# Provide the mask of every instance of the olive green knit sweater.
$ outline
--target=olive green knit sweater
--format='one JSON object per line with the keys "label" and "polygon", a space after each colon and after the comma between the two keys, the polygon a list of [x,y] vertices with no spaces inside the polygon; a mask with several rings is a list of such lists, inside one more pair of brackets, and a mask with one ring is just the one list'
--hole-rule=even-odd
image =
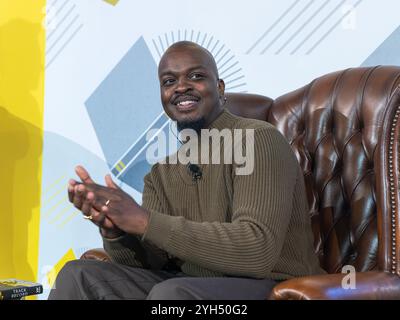
{"label": "olive green knit sweater", "polygon": [[142,237],[126,235],[112,240],[103,238],[105,249],[115,262],[138,267],[157,269],[164,268],[167,262],[178,259],[183,272],[191,276],[233,276],[276,279],[280,280],[300,276],[322,273],[317,258],[314,253],[311,227],[302,172],[288,143],[278,130],[266,122],[238,117],[225,109],[209,127],[219,129],[254,129],[254,172],[249,175],[236,175],[236,164],[200,164],[203,178],[194,182],[185,164],[155,164],[150,173],[145,176],[145,184],[142,205],[151,213],[147,232]]}

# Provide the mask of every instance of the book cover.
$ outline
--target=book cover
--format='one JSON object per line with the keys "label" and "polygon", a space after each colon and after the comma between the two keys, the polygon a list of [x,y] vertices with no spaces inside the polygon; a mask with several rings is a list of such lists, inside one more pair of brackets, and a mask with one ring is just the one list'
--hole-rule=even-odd
{"label": "book cover", "polygon": [[41,294],[43,292],[43,288],[41,284],[22,280],[14,279],[4,279],[0,281],[0,300],[11,300],[20,299],[25,296]]}

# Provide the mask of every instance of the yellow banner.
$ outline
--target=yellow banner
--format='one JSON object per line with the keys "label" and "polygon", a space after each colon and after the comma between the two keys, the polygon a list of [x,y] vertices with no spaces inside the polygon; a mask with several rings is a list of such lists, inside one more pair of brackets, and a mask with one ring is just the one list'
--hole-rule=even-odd
{"label": "yellow banner", "polygon": [[38,280],[38,260],[40,209],[41,172],[43,133],[45,39],[44,21],[46,0],[0,0],[0,148],[1,152],[0,159],[0,278],[14,278],[31,281]]}

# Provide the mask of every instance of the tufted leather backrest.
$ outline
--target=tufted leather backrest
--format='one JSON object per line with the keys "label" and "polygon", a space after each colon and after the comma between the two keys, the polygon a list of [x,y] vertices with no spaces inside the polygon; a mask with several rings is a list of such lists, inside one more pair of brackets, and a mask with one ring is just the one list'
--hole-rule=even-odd
{"label": "tufted leather backrest", "polygon": [[[329,273],[340,272],[344,265],[353,265],[357,271],[364,271],[378,269],[399,274],[400,232],[398,213],[399,198],[398,175],[398,135],[400,131],[397,119],[400,109],[400,67],[381,66],[373,68],[357,68],[331,73],[318,78],[306,86],[277,98],[271,105],[264,104],[266,120],[276,126],[290,143],[304,172],[316,251],[322,267]],[[228,105],[230,111],[243,116],[248,116],[242,112]],[[234,105],[237,100],[230,101]]]}

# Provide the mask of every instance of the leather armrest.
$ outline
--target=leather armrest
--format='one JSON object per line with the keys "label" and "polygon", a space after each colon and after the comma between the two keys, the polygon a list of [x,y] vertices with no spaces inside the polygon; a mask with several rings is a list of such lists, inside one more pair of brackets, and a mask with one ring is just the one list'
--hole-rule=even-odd
{"label": "leather armrest", "polygon": [[85,252],[80,258],[81,259],[93,260],[106,261],[111,261],[111,259],[104,249],[99,248],[97,249],[92,249]]}
{"label": "leather armrest", "polygon": [[[372,271],[370,272],[361,272],[355,273],[355,289],[344,289],[342,286],[342,280],[348,275],[343,273],[312,276],[291,279],[282,282],[275,286],[269,298],[275,300],[309,300],[318,299],[322,300],[341,299],[359,300],[370,299],[400,299],[400,276],[384,272]],[[347,283],[345,278],[344,282]]]}

